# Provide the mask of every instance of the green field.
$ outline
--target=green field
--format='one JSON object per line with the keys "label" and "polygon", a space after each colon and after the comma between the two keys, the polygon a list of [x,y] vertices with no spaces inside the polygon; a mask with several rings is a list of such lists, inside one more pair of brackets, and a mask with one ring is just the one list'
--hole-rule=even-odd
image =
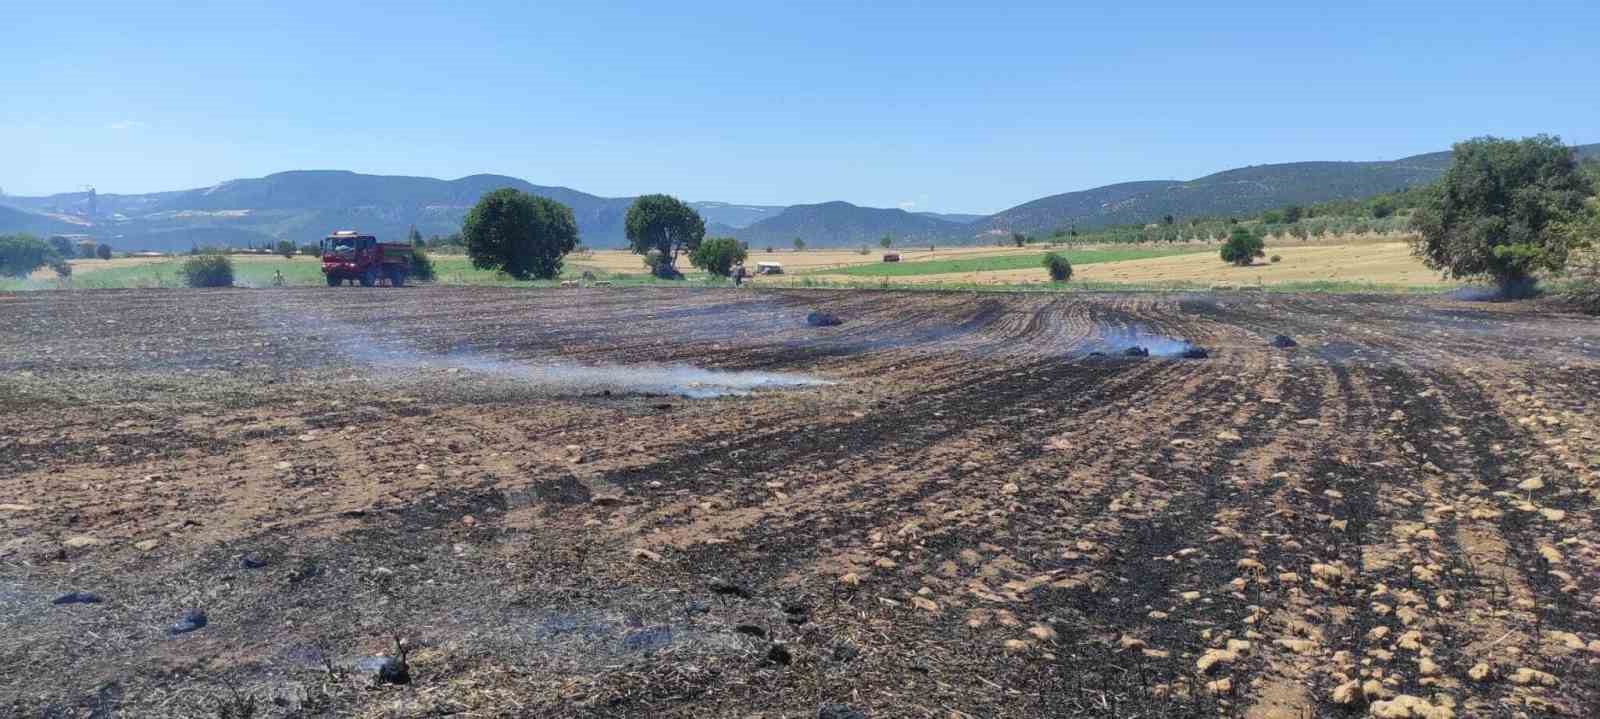
{"label": "green field", "polygon": [[[810,270],[804,274],[845,275],[863,277],[894,277],[1042,268],[1043,252],[1024,254],[1010,254],[990,256],[894,263],[879,263]],[[1056,250],[1075,266],[1111,262],[1215,251],[1212,247],[1199,246],[1149,247],[1141,246],[1075,250]]]}
{"label": "green field", "polygon": [[[185,286],[179,271],[186,257],[175,257],[132,266],[112,267],[77,273],[67,280],[0,278],[0,291],[11,291],[65,288],[84,289],[153,288]],[[235,286],[262,288],[274,286],[274,272],[281,272],[286,286],[314,286],[326,284],[316,258],[296,257],[292,259],[280,258],[246,257],[233,261]],[[432,255],[437,283],[454,285],[537,286],[544,283],[518,281],[498,272],[474,268],[465,256]],[[661,282],[642,270],[638,273],[609,273],[578,261],[569,260],[565,265],[561,279],[580,279],[587,270],[596,278],[620,284],[646,284]],[[704,274],[686,274],[691,281],[704,280]]]}

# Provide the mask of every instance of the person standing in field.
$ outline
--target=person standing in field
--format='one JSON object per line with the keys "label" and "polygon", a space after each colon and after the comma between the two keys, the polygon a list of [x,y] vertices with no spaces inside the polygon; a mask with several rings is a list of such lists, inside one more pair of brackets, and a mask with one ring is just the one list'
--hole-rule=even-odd
{"label": "person standing in field", "polygon": [[742,281],[745,275],[745,269],[742,261],[735,263],[731,273],[733,279],[736,287],[742,286]]}

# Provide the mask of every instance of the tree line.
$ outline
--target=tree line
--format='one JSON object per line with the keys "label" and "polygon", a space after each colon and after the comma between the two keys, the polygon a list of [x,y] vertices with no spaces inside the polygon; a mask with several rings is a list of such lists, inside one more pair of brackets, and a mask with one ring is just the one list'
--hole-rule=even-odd
{"label": "tree line", "polygon": [[[499,271],[517,279],[555,279],[561,273],[565,256],[578,248],[578,228],[571,209],[563,203],[510,188],[487,192],[466,215],[459,240],[474,268]],[[676,263],[685,256],[690,264],[714,275],[727,277],[735,265],[747,259],[748,246],[731,238],[705,238],[705,222],[697,211],[679,199],[662,193],[637,197],[627,211],[624,224],[630,251],[640,255],[653,276],[663,279],[682,279]]]}

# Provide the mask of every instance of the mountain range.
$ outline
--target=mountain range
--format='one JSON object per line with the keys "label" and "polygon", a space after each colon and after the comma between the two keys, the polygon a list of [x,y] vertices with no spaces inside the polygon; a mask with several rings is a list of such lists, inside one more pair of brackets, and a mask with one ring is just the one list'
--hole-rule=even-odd
{"label": "mountain range", "polygon": [[[77,192],[38,197],[0,196],[0,232],[87,235],[125,250],[182,251],[193,246],[267,244],[286,239],[299,243],[312,242],[334,229],[359,229],[386,238],[402,237],[414,225],[425,237],[458,231],[466,212],[483,193],[506,186],[554,199],[572,207],[584,244],[599,248],[625,246],[623,219],[633,198],[601,197],[565,187],[536,185],[521,179],[496,175],[475,175],[453,180],[323,170],[283,172],[260,178],[232,180],[208,188],[129,195]],[[1067,227],[1090,229],[1107,225],[1155,222],[1170,214],[1176,217],[1246,215],[1285,205],[1360,198],[1434,181],[1450,165],[1450,152],[1436,152],[1388,162],[1300,162],[1235,168],[1192,180],[1131,181],[1036,199],[989,216],[944,214],[858,206],[842,201],[786,206],[745,205],[710,201],[691,203],[707,221],[708,235],[732,236],[755,245],[787,245],[798,236],[814,247],[861,245],[889,234],[904,245],[931,242],[967,244],[1015,232],[1034,234]],[[1581,158],[1600,158],[1600,144],[1575,147]]]}

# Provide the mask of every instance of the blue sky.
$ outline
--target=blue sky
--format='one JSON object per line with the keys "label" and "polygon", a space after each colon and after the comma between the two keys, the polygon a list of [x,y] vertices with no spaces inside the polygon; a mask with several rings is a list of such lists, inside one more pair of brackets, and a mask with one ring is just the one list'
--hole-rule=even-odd
{"label": "blue sky", "polygon": [[290,169],[337,169],[450,178],[487,171],[614,197],[660,190],[688,199],[773,204],[832,201],[950,212],[992,212],[1041,196],[1127,180],[1194,177],[1240,165],[1313,159],[1388,159],[1439,149],[1471,135],[1555,133],[1572,143],[1600,142],[1600,2],[1347,2],[1307,8],[1285,3],[946,4],[942,3],[531,3],[488,1],[456,4],[225,3],[29,2],[5,12],[12,24],[0,37],[0,189],[15,195],[73,191],[89,183],[106,193],[181,189]]}

